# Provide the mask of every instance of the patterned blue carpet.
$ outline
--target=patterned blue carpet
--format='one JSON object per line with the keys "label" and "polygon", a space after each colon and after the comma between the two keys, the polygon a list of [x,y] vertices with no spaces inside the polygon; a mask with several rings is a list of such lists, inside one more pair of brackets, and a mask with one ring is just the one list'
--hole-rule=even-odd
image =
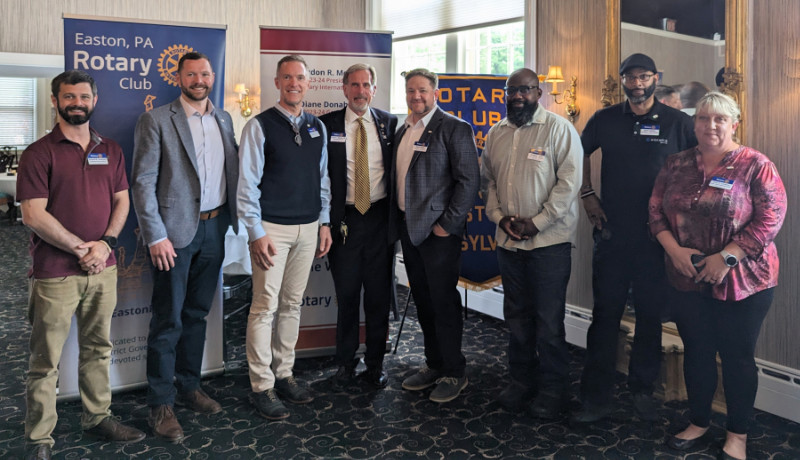
{"label": "patterned blue carpet", "polygon": [[[224,412],[215,416],[200,416],[181,408],[176,411],[186,433],[186,440],[176,446],[149,436],[141,443],[126,445],[98,442],[83,436],[80,427],[80,402],[60,403],[54,459],[312,459],[325,458],[364,459],[399,459],[416,458],[449,459],[487,458],[554,459],[660,459],[682,458],[665,445],[664,438],[686,426],[686,403],[668,403],[658,411],[659,422],[645,423],[633,417],[629,393],[620,385],[612,419],[586,427],[571,427],[566,419],[544,423],[524,414],[512,414],[502,409],[493,399],[507,383],[505,351],[508,331],[500,320],[473,313],[465,323],[464,350],[467,357],[469,385],[458,400],[441,405],[428,401],[426,392],[402,391],[400,381],[423,363],[422,337],[416,321],[412,301],[397,355],[387,355],[386,367],[390,375],[390,387],[376,392],[357,385],[337,390],[329,382],[336,369],[331,358],[299,359],[294,374],[315,392],[316,398],[310,405],[289,405],[291,417],[283,422],[268,422],[255,414],[247,399],[249,385],[244,348],[245,313],[236,314],[226,322],[226,374],[203,381],[207,392],[224,406]],[[26,320],[27,282],[25,276],[29,263],[27,251],[28,231],[21,225],[10,226],[5,220],[0,225],[0,284],[0,360],[3,377],[0,381],[0,459],[23,458],[24,382],[27,369],[29,326]],[[759,411],[748,444],[749,459],[800,459],[800,425]],[[111,408],[122,421],[147,431],[144,389],[116,394]],[[709,441],[683,457],[689,459],[716,459],[724,436],[724,416],[715,415]],[[571,374],[572,409],[577,408],[576,391],[584,351],[574,347]],[[232,299],[226,303],[226,311],[233,311],[243,300]],[[399,321],[391,323],[391,337],[395,337]],[[406,291],[401,288],[399,304],[405,305]]]}

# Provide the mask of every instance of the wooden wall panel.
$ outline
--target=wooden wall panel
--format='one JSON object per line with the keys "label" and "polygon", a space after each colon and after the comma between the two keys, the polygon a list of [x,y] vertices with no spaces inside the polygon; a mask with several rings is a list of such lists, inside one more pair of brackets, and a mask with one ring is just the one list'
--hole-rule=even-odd
{"label": "wooden wall panel", "polygon": [[[535,49],[537,71],[546,73],[549,65],[561,65],[565,79],[570,80],[573,75],[578,77],[578,102],[581,112],[575,122],[576,128],[581,131],[592,114],[601,107],[600,101],[604,70],[605,30],[605,2],[594,0],[563,0],[555,1],[543,0],[536,2],[537,19]],[[591,226],[581,208],[578,235],[576,241],[576,248],[573,252],[572,271],[567,297],[567,303],[588,309],[592,309],[591,274],[592,247]],[[552,89],[548,83],[542,83],[543,93],[540,103],[549,110],[565,117],[564,105],[555,104],[549,93]],[[596,153],[592,158],[593,184],[599,184],[600,154]],[[559,92],[566,88],[566,82],[558,85]]]}
{"label": "wooden wall panel", "polygon": [[226,48],[225,108],[232,113],[237,134],[247,121],[239,115],[233,88],[236,83],[244,83],[256,94],[260,88],[259,47],[259,26],[305,27],[350,30],[363,30],[366,19],[364,0],[296,0],[290,3],[273,0],[195,0],[191,2],[168,0],[113,1],[103,0],[1,0],[0,5],[0,52],[43,54],[63,54],[63,14],[185,23],[227,25]]}
{"label": "wooden wall panel", "polygon": [[800,369],[800,290],[800,215],[797,211],[800,203],[800,155],[798,151],[798,128],[800,120],[800,3],[795,0],[770,0],[769,2],[751,1],[751,24],[748,42],[750,47],[748,67],[752,73],[744,76],[748,93],[747,134],[748,144],[766,154],[775,163],[788,193],[788,213],[782,229],[776,240],[781,264],[781,273],[773,304],[764,324],[756,353],[759,358],[795,369]]}

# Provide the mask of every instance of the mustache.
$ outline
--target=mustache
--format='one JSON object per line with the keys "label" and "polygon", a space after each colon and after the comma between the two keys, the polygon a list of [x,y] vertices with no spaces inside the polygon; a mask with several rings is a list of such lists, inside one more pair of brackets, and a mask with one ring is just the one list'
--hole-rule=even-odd
{"label": "mustache", "polygon": [[84,113],[88,114],[88,109],[85,107],[73,105],[69,106],[67,106],[63,109],[66,113],[67,112],[75,110],[84,112]]}

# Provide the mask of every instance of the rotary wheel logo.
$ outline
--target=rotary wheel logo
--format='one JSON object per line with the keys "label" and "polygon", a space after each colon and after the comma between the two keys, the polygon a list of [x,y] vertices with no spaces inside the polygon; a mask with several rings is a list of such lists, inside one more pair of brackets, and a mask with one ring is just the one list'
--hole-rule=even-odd
{"label": "rotary wheel logo", "polygon": [[178,63],[181,57],[187,53],[192,52],[193,48],[180,44],[171,46],[162,52],[158,61],[158,70],[164,81],[173,86],[178,86],[177,73],[178,67]]}

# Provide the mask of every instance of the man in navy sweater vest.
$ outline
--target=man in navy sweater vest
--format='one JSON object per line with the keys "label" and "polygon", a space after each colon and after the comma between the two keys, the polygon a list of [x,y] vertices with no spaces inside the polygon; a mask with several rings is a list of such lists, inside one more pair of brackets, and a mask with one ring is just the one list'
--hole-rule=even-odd
{"label": "man in navy sweater vest", "polygon": [[313,396],[296,382],[292,373],[295,356],[294,349],[299,333],[301,303],[314,257],[323,257],[331,247],[330,218],[330,182],[327,170],[327,137],[325,128],[321,121],[302,109],[303,98],[308,88],[308,72],[305,60],[299,55],[288,55],[279,60],[275,81],[280,97],[278,104],[256,116],[246,124],[241,137],[240,158],[240,175],[238,187],[238,216],[247,227],[253,272],[253,298],[247,324],[246,348],[252,392],[251,401],[260,415],[271,420],[288,418],[289,412],[280,397],[296,404],[312,402]]}

